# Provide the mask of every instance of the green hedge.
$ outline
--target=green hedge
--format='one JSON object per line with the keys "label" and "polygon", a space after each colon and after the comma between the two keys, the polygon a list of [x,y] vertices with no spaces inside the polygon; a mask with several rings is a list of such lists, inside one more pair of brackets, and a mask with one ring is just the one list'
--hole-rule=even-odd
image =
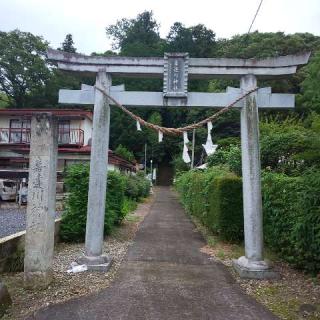
{"label": "green hedge", "polygon": [[[291,177],[284,174],[268,172],[263,173],[262,186],[264,225],[264,237],[266,245],[282,258],[297,267],[312,273],[320,272],[320,171],[313,170],[298,177]],[[188,212],[196,216],[214,232],[219,234],[223,239],[234,241],[243,239],[243,223],[242,184],[240,178],[220,167],[213,167],[205,171],[190,171],[177,178],[176,187],[181,196],[181,200]]]}
{"label": "green hedge", "polygon": [[264,224],[264,236],[267,246],[277,253],[285,260],[299,268],[303,269],[309,272],[315,273],[320,271],[320,171],[315,171],[299,177],[290,177],[284,174],[266,173],[263,176],[263,202]]}
{"label": "green hedge", "polygon": [[[89,180],[89,165],[83,164],[76,164],[68,167],[64,179],[67,191],[69,194],[65,204],[65,210],[63,214],[60,229],[60,235],[62,240],[67,241],[83,241],[85,237],[86,220],[87,212],[87,200]],[[108,173],[107,185],[106,210],[104,225],[104,231],[105,235],[110,233],[115,225],[120,223],[128,212],[128,202],[126,198],[130,200],[135,201],[149,194],[149,188],[143,185],[149,181],[141,176],[127,176],[110,170]],[[129,192],[133,186],[132,181],[135,181],[138,186],[142,185],[145,187],[138,187],[138,191],[134,196]]]}
{"label": "green hedge", "polygon": [[181,200],[187,211],[201,220],[203,224],[207,226],[214,232],[218,234],[224,239],[231,241],[240,241],[243,237],[243,225],[242,202],[242,188],[241,179],[226,169],[221,167],[214,167],[206,171],[190,171],[182,175],[177,179],[176,184],[177,189],[181,196]]}

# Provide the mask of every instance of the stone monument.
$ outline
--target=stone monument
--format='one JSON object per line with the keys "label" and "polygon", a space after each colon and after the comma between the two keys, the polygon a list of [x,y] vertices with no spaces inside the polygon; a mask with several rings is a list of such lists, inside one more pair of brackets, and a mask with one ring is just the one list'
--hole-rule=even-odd
{"label": "stone monument", "polygon": [[55,215],[56,181],[57,145],[58,137],[57,120],[51,113],[40,113],[33,116],[31,122],[31,132],[28,191],[27,219],[25,245],[24,276],[24,284],[26,288],[46,288],[52,280],[52,265],[54,249],[54,225]]}

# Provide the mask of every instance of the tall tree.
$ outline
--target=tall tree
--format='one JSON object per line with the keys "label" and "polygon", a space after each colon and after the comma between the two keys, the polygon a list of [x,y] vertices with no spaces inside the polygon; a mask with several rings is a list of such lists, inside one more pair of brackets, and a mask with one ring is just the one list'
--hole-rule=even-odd
{"label": "tall tree", "polygon": [[211,30],[206,28],[203,24],[199,24],[195,26],[189,27],[185,27],[181,22],[176,22],[171,28],[169,33],[167,37],[167,43],[166,50],[172,52],[180,52],[184,51],[189,53],[193,57],[210,57],[214,56],[216,43],[215,40],[215,33]]}
{"label": "tall tree", "polygon": [[135,19],[123,19],[117,22],[117,23],[106,28],[107,36],[113,39],[113,47],[115,50],[119,50],[122,55],[141,56],[155,56],[163,54],[164,41],[160,38],[159,31],[159,26],[155,19],[154,19],[152,11],[145,11],[137,16]]}
{"label": "tall tree", "polygon": [[217,52],[218,56],[232,58],[262,58],[273,57],[283,55],[295,54],[304,51],[313,50],[320,45],[320,37],[307,33],[286,34],[282,32],[270,33],[261,33],[257,31],[253,33],[233,36],[231,39],[222,39],[218,41],[218,50]]}
{"label": "tall tree", "polygon": [[298,101],[300,105],[304,111],[308,111],[313,110],[320,114],[320,51],[315,53],[315,54],[308,65],[301,70],[302,75],[303,73],[304,80],[301,84],[302,92],[298,97]]}
{"label": "tall tree", "polygon": [[0,91],[6,94],[9,99],[9,105],[21,108],[28,106],[33,96],[38,95],[43,91],[46,84],[50,77],[50,71],[46,64],[46,51],[49,44],[41,37],[35,36],[30,33],[15,30],[10,32],[0,32]]}
{"label": "tall tree", "polygon": [[74,53],[77,51],[75,47],[74,48],[74,43],[73,39],[72,34],[67,34],[65,38],[65,39],[61,45],[61,47],[57,49],[59,50],[67,52]]}

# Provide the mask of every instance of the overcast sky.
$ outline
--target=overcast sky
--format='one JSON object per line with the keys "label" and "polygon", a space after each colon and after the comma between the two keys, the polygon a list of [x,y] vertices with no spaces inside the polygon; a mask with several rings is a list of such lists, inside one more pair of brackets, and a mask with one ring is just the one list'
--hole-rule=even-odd
{"label": "overcast sky", "polygon": [[[162,37],[166,36],[172,24],[177,21],[181,22],[187,26],[195,25],[201,23],[215,32],[218,38],[227,37],[247,32],[260,0],[111,0],[0,0],[0,31],[9,31],[17,28],[34,34],[43,36],[54,48],[58,47],[64,39],[67,33],[72,33],[76,47],[81,53],[103,52],[111,48],[111,42],[106,38],[105,27],[122,18],[133,18],[145,10],[152,10],[156,19],[160,25],[160,32]],[[310,32],[320,36],[320,0],[264,0],[260,11],[252,30],[258,30],[262,32],[269,32],[283,31],[287,33],[304,32]]]}

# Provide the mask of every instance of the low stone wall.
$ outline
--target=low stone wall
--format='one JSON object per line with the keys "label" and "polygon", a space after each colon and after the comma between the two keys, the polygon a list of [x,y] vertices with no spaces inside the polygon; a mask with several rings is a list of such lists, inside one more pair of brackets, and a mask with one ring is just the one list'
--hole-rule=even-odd
{"label": "low stone wall", "polygon": [[[25,240],[25,235],[26,231],[22,231],[0,239],[0,272],[8,272],[23,271],[24,252]],[[61,218],[55,220],[55,243],[59,242],[59,236],[60,224]]]}

